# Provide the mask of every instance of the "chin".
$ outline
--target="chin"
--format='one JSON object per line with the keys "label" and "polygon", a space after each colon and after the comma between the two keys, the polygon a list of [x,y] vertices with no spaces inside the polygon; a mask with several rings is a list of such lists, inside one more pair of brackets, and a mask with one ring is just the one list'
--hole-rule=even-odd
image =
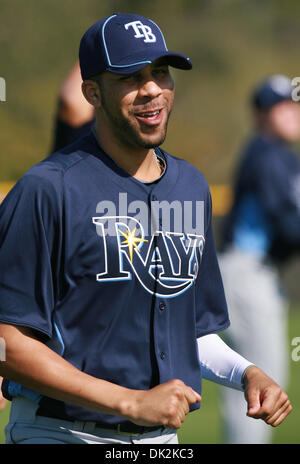
{"label": "chin", "polygon": [[145,141],[139,146],[142,146],[142,148],[149,149],[158,147],[164,143],[165,138],[154,141]]}
{"label": "chin", "polygon": [[160,136],[146,137],[139,137],[138,144],[139,146],[143,148],[148,149],[154,148],[159,146],[165,141],[166,135],[167,134],[161,134]]}

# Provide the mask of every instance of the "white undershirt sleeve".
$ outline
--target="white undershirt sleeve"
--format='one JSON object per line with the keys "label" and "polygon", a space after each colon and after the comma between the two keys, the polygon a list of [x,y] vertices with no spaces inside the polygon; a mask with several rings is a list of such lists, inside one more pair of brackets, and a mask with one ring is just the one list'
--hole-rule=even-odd
{"label": "white undershirt sleeve", "polygon": [[200,361],[203,378],[228,387],[243,391],[242,379],[246,369],[254,364],[244,358],[232,349],[216,334],[208,334],[197,339],[199,357]]}

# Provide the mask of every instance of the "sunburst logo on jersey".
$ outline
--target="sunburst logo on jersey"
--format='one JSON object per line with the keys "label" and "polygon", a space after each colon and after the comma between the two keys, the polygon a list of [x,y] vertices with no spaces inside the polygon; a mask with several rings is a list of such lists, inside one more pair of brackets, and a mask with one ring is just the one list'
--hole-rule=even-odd
{"label": "sunburst logo on jersey", "polygon": [[127,234],[126,234],[121,230],[119,228],[119,232],[124,236],[126,240],[124,240],[120,243],[123,245],[127,245],[129,249],[129,253],[131,262],[132,264],[133,256],[133,252],[134,248],[139,252],[140,252],[138,244],[141,242],[148,242],[148,240],[140,238],[136,236],[135,237],[136,228],[136,226],[132,231]]}

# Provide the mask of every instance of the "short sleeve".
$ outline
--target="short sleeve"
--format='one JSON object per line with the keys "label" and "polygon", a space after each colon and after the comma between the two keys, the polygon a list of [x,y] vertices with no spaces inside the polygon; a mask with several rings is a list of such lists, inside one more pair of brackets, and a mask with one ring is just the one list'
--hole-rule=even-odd
{"label": "short sleeve", "polygon": [[51,337],[52,333],[51,315],[58,289],[55,280],[56,268],[59,262],[59,211],[57,205],[57,192],[49,180],[33,175],[25,175],[15,186],[0,206],[0,321],[9,324],[31,327]]}
{"label": "short sleeve", "polygon": [[219,332],[227,328],[230,324],[227,306],[222,279],[217,259],[211,216],[211,197],[210,202],[208,220],[208,224],[205,236],[205,244],[201,263],[196,282],[196,334],[197,338],[207,334]]}
{"label": "short sleeve", "polygon": [[274,235],[282,240],[299,246],[300,240],[300,216],[299,201],[296,201],[293,181],[297,178],[295,177],[300,170],[300,166],[298,161],[294,171],[283,162],[279,162],[276,156],[271,153],[266,153],[261,158],[260,162],[257,167],[257,192],[259,200],[268,219],[272,225]]}
{"label": "short sleeve", "polygon": [[267,151],[257,160],[255,173],[257,176],[256,181],[258,198],[267,214],[271,216],[276,216],[279,208],[281,209],[292,204],[287,182],[290,175],[289,171],[283,172],[284,165],[278,162],[278,152]]}

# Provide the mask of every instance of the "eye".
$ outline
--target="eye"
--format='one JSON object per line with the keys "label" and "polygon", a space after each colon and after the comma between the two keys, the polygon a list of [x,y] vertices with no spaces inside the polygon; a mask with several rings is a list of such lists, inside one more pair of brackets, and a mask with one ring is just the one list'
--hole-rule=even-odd
{"label": "eye", "polygon": [[122,76],[118,79],[122,82],[129,82],[135,80],[135,79],[134,75],[124,75]]}
{"label": "eye", "polygon": [[168,66],[163,66],[158,68],[157,68],[153,70],[153,72],[154,76],[158,77],[162,77],[170,75],[169,74],[169,70]]}
{"label": "eye", "polygon": [[128,75],[124,75],[118,80],[123,84],[129,86],[137,86],[142,79],[142,75],[141,77],[140,73],[135,73],[133,74]]}

